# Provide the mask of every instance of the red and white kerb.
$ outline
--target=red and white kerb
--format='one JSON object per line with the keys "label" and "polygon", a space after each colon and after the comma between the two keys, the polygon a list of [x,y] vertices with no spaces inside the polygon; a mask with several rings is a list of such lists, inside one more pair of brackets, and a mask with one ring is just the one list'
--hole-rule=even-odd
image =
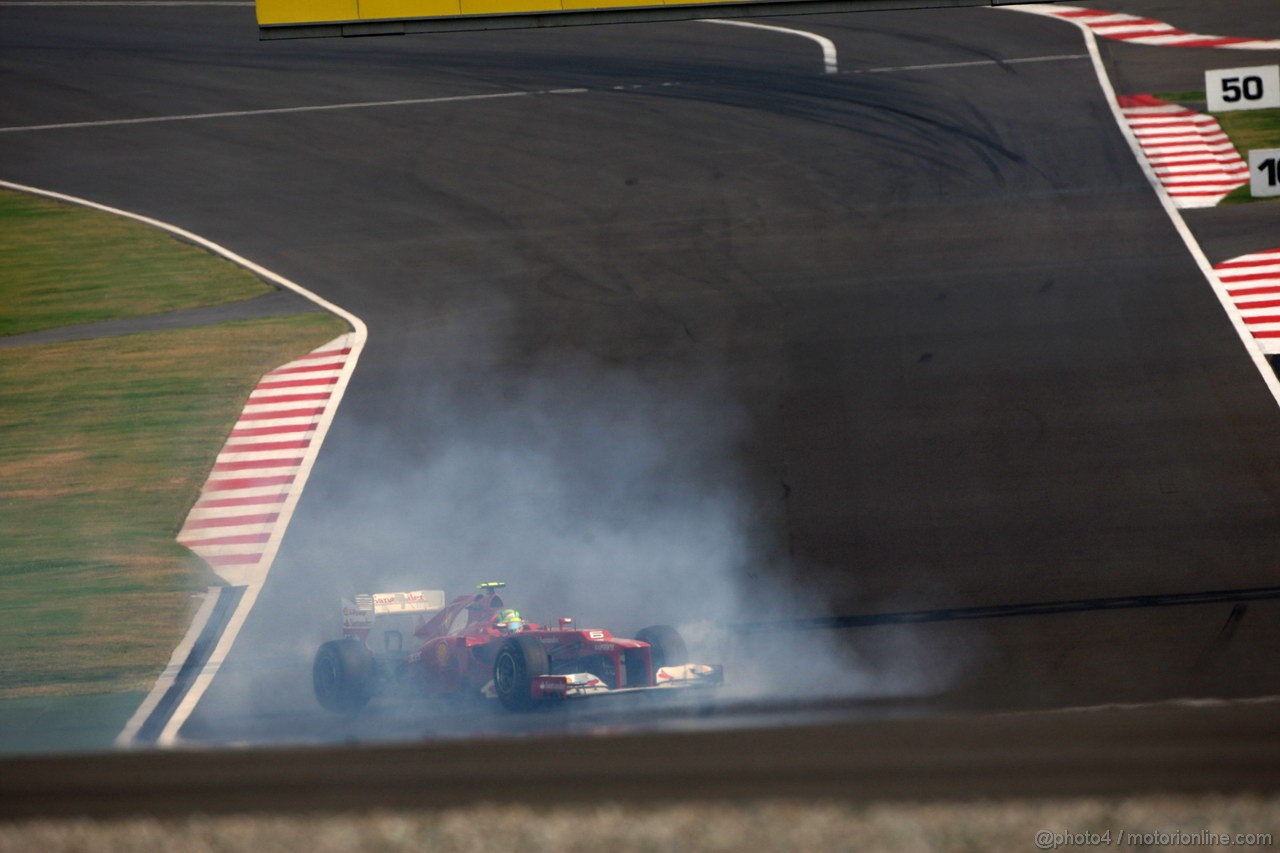
{"label": "red and white kerb", "polygon": [[1212,207],[1229,193],[1249,180],[1248,167],[1213,117],[1148,95],[1119,96],[1119,105],[1144,154],[1164,188],[1179,208]]}
{"label": "red and white kerb", "polygon": [[1215,265],[1214,269],[1233,305],[1239,312],[1243,321],[1264,353],[1268,355],[1280,355],[1280,248],[1233,258]]}
{"label": "red and white kerb", "polygon": [[1180,30],[1165,22],[1141,16],[1059,4],[1046,6],[1019,6],[1019,10],[1081,23],[1086,26],[1099,37],[1135,44],[1170,47],[1243,49],[1252,50],[1280,50],[1280,39],[1265,39],[1197,34]]}
{"label": "red and white kerb", "polygon": [[352,334],[345,335],[265,375],[254,389],[219,455],[198,499],[176,539],[196,553],[228,581],[236,584],[257,569],[308,451],[317,425],[329,406],[331,395],[350,355]]}

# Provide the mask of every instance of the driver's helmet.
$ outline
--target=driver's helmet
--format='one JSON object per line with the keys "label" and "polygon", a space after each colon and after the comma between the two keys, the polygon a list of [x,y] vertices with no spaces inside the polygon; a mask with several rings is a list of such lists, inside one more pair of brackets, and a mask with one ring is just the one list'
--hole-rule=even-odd
{"label": "driver's helmet", "polygon": [[523,621],[518,611],[514,609],[508,608],[500,611],[496,623],[498,628],[508,633],[514,633],[520,631],[523,627]]}

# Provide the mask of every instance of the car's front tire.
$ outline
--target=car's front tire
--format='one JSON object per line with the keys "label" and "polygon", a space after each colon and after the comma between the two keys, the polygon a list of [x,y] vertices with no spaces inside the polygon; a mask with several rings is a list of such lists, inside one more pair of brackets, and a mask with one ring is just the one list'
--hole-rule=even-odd
{"label": "car's front tire", "polygon": [[550,673],[550,661],[546,649],[536,637],[518,635],[509,638],[502,643],[494,658],[494,688],[503,707],[515,711],[527,711],[535,707],[539,702],[532,697],[532,684],[534,677]]}
{"label": "car's front tire", "polygon": [[660,668],[667,666],[677,666],[690,663],[684,640],[676,629],[667,625],[655,625],[639,630],[634,639],[650,644],[654,676]]}

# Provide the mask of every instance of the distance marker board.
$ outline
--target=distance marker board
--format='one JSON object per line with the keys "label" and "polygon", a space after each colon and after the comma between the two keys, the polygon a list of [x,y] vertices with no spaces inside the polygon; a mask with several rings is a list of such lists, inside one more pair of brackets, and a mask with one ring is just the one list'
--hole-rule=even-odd
{"label": "distance marker board", "polygon": [[1256,149],[1248,151],[1248,161],[1250,173],[1250,192],[1253,197],[1280,197],[1280,149]]}
{"label": "distance marker board", "polygon": [[1207,106],[1210,112],[1222,112],[1238,110],[1276,108],[1280,107],[1280,65],[1205,70],[1205,78]]}
{"label": "distance marker board", "polygon": [[475,30],[530,28],[592,24],[646,22],[716,18],[733,18],[842,12],[925,9],[1012,5],[1018,3],[1047,3],[1053,0],[708,0],[676,2],[638,3],[634,0],[255,0],[260,36],[264,39],[365,36]]}

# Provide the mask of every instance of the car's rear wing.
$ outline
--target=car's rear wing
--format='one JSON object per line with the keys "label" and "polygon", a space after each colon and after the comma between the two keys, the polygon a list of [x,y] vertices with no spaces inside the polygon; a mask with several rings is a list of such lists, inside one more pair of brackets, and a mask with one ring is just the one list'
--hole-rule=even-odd
{"label": "car's rear wing", "polygon": [[445,594],[443,590],[415,590],[417,591],[364,594],[342,599],[343,635],[365,636],[370,631],[378,617],[393,614],[431,614],[445,609]]}

